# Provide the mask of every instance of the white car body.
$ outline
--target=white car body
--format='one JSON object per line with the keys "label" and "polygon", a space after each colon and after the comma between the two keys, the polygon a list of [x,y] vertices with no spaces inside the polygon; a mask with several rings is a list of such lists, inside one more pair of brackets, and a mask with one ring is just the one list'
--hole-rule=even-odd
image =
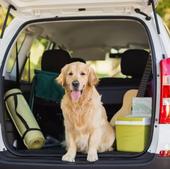
{"label": "white car body", "polygon": [[[68,17],[78,17],[85,16],[83,17],[94,16],[120,16],[133,17],[138,19],[144,22],[148,30],[150,35],[153,42],[153,48],[155,55],[155,66],[157,74],[156,99],[154,128],[153,129],[153,136],[152,141],[148,150],[147,151],[155,154],[159,154],[161,150],[170,150],[170,124],[159,124],[160,104],[160,61],[164,58],[170,57],[170,38],[162,20],[159,16],[157,16],[160,30],[160,34],[158,34],[152,9],[151,5],[148,7],[148,0],[85,0],[47,0],[49,1],[43,0],[6,0],[2,2],[6,7],[11,3],[16,9],[16,11],[12,11],[15,16],[9,27],[6,28],[4,35],[2,39],[0,39],[0,68],[1,66],[6,52],[11,53],[7,49],[16,33],[20,28],[24,24],[31,21],[48,18],[55,17],[61,18]],[[151,20],[146,22],[144,15],[137,14],[133,9],[138,8],[142,11],[151,16]],[[1,128],[2,124],[0,124],[0,151],[3,151],[7,149],[3,141]],[[3,71],[3,76],[7,77],[5,69]],[[19,61],[19,63],[23,63],[22,57]],[[155,4],[157,4],[157,0],[155,0]],[[27,45],[29,46],[29,41]]]}

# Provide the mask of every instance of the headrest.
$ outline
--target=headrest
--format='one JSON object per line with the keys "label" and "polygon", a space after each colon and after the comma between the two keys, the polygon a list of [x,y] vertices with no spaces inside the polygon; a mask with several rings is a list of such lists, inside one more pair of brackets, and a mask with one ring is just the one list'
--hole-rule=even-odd
{"label": "headrest", "polygon": [[133,77],[131,78],[141,78],[144,72],[146,65],[149,54],[147,51],[139,49],[132,49],[128,50],[121,54],[121,71],[124,75],[131,76]]}
{"label": "headrest", "polygon": [[70,58],[71,58],[68,52],[61,49],[56,49],[52,50],[48,50],[43,53],[42,57],[41,66],[42,70],[51,72],[55,72],[60,73],[62,67],[66,64],[70,63]]}
{"label": "headrest", "polygon": [[71,58],[71,63],[74,62],[79,62],[86,63],[84,59],[80,58]]}

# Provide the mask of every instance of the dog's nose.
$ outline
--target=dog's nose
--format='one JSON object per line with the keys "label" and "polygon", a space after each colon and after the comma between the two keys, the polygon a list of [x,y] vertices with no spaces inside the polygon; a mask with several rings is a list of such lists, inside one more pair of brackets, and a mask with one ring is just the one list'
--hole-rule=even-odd
{"label": "dog's nose", "polygon": [[79,86],[79,81],[78,80],[74,80],[72,83],[72,85],[74,88],[78,88]]}

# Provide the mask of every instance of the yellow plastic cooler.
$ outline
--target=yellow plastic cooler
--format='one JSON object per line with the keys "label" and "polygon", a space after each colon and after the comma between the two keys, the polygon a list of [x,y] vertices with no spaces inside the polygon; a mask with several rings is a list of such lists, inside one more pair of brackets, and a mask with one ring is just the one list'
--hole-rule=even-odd
{"label": "yellow plastic cooler", "polygon": [[116,123],[116,139],[117,149],[118,151],[133,152],[143,152],[148,142],[149,134],[150,122],[150,118],[146,117],[121,117],[117,119],[115,125]]}

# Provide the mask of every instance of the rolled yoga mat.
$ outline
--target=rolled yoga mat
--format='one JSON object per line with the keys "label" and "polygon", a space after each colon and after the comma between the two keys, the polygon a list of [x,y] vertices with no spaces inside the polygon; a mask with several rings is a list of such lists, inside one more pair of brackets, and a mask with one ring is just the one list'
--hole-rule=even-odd
{"label": "rolled yoga mat", "polygon": [[17,89],[12,89],[8,91],[7,91],[4,98],[6,107],[10,116],[22,139],[25,145],[28,149],[38,149],[42,148],[45,142],[45,139],[36,120],[27,103],[25,99],[22,94],[21,90]]}

